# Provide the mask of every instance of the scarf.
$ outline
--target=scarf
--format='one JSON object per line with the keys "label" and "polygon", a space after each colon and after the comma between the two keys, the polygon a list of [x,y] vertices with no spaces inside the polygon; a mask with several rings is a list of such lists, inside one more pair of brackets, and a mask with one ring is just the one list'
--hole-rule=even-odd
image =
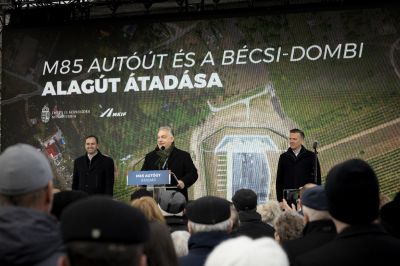
{"label": "scarf", "polygon": [[156,160],[155,165],[161,170],[164,164],[170,155],[175,146],[174,145],[174,141],[169,148],[162,150],[158,148],[158,145],[156,148],[156,154],[158,155],[158,159]]}

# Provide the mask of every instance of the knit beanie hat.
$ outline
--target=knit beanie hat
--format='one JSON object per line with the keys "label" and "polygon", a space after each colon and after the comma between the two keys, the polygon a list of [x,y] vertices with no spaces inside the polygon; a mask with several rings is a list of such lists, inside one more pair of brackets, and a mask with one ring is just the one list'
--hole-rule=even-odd
{"label": "knit beanie hat", "polygon": [[332,217],[340,221],[353,225],[369,224],[377,218],[379,213],[379,186],[377,176],[371,167],[364,161],[360,159],[352,159],[334,166],[328,173],[325,187],[328,201],[328,209]]}
{"label": "knit beanie hat", "polygon": [[237,211],[243,211],[252,210],[256,209],[257,205],[257,195],[253,190],[249,189],[241,189],[237,190],[232,198],[232,201]]}

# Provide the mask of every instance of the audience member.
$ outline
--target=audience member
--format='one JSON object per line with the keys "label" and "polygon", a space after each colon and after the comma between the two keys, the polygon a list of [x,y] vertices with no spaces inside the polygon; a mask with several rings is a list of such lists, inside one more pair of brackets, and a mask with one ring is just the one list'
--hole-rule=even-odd
{"label": "audience member", "polygon": [[254,239],[255,238],[264,237],[262,236],[274,237],[274,228],[271,226],[262,222],[260,214],[256,212],[257,202],[257,194],[253,190],[249,189],[240,189],[236,191],[232,199],[233,204],[238,212],[240,223],[239,227],[235,234],[238,236],[243,235],[248,236]]}
{"label": "audience member", "polygon": [[77,190],[71,190],[69,191],[62,191],[54,194],[53,199],[53,203],[52,207],[51,212],[58,220],[60,220],[61,214],[64,208],[68,206],[70,204],[76,201],[84,198],[88,196],[89,196],[86,192]]}
{"label": "audience member", "polygon": [[144,252],[147,257],[147,266],[178,266],[178,261],[173,242],[168,228],[165,224],[158,221],[154,221],[150,223],[150,239],[146,243],[144,247]]}
{"label": "audience member", "polygon": [[171,233],[172,240],[174,245],[175,251],[178,257],[180,257],[184,256],[188,254],[188,242],[190,235],[191,234],[187,231],[183,230],[179,230]]}
{"label": "audience member", "polygon": [[61,266],[87,266],[91,265],[102,266],[146,266],[146,256],[144,253],[144,245],[149,239],[150,234],[149,223],[143,213],[139,210],[126,204],[116,201],[106,196],[92,196],[87,198],[80,200],[66,207],[61,216],[61,231],[67,250],[67,256],[61,260]]}
{"label": "audience member", "polygon": [[270,200],[265,203],[257,206],[257,211],[261,216],[261,220],[265,223],[273,227],[274,226],[274,222],[275,220],[281,212],[281,208],[279,202],[276,200]]}
{"label": "audience member", "polygon": [[205,196],[192,202],[187,206],[188,230],[191,235],[189,239],[189,251],[188,255],[180,258],[180,266],[203,266],[208,255],[213,249],[216,246],[221,242],[228,239],[232,227],[232,223],[230,217],[230,203],[226,200],[221,198],[210,196]]}
{"label": "audience member", "polygon": [[400,192],[398,192],[393,201],[390,202],[384,205],[380,210],[380,223],[389,234],[397,238],[400,238]]}
{"label": "audience member", "polygon": [[149,221],[158,221],[164,223],[165,223],[165,219],[162,214],[156,202],[153,198],[146,196],[137,199],[135,199],[131,202],[131,206],[135,207],[142,211],[148,220]]}
{"label": "audience member", "polygon": [[333,222],[329,214],[325,190],[323,187],[315,185],[315,186],[306,190],[302,195],[301,202],[302,202],[303,218],[305,225],[303,232],[303,237],[297,239],[285,241],[282,244],[289,258],[290,264],[293,265],[297,256],[306,253],[323,245],[332,240],[336,235],[336,230]]}
{"label": "audience member", "polygon": [[386,261],[397,261],[400,248],[400,240],[389,235],[382,230],[381,226],[375,223],[379,213],[379,189],[378,180],[372,168],[365,162],[359,159],[352,159],[339,164],[333,167],[328,173],[325,186],[328,204],[328,209],[333,219],[338,234],[333,240],[319,248],[296,258],[296,265],[322,265],[326,266],[333,265],[380,265]]}
{"label": "audience member", "polygon": [[159,193],[158,203],[162,213],[171,232],[178,230],[187,230],[187,218],[185,214],[184,215],[184,211],[186,204],[186,200],[185,196],[181,193],[177,191],[171,190],[164,190]]}
{"label": "audience member", "polygon": [[289,206],[289,205],[285,199],[283,199],[281,206],[282,210],[285,211],[296,211],[301,215],[303,215],[302,209],[301,198],[303,194],[307,189],[317,186],[317,184],[312,183],[308,183],[303,186],[299,188],[299,198],[296,200],[296,204],[291,204],[291,206]]}
{"label": "audience member", "polygon": [[50,164],[45,156],[35,148],[26,144],[16,144],[6,149],[0,156],[0,243],[0,265],[32,265],[36,266],[49,265],[56,265],[58,260],[63,254],[62,238],[59,232],[59,227],[56,219],[50,215],[50,211],[53,200],[53,175]]}
{"label": "audience member", "polygon": [[275,221],[275,239],[282,244],[284,242],[290,240],[297,239],[302,237],[302,233],[304,228],[303,217],[295,211],[284,211],[279,215]]}
{"label": "audience member", "polygon": [[208,257],[205,266],[257,266],[261,265],[272,266],[288,266],[289,264],[288,259],[285,253],[278,243],[269,237],[263,237],[254,240],[245,236],[241,236],[236,238],[230,239],[222,243],[215,248]]}

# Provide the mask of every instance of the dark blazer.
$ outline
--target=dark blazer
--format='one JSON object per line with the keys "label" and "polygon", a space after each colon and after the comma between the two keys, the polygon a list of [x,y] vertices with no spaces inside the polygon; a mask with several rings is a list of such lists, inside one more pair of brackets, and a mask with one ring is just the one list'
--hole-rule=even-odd
{"label": "dark blazer", "polygon": [[282,246],[286,252],[289,258],[290,264],[294,266],[295,258],[299,256],[320,247],[334,239],[336,235],[336,229],[334,224],[332,220],[318,220],[307,223],[303,231],[303,237],[298,239],[290,240],[282,242]]}
{"label": "dark blazer", "polygon": [[[174,147],[167,161],[165,168],[172,171],[178,179],[183,181],[186,186],[182,189],[175,189],[183,194],[188,201],[188,193],[187,189],[197,181],[198,175],[197,170],[193,163],[193,162],[189,153]],[[156,164],[158,157],[156,150],[154,150],[145,156],[145,160],[141,170],[159,170]],[[176,186],[177,184],[176,180],[171,176],[171,186]]]}
{"label": "dark blazer", "polygon": [[345,229],[333,240],[319,248],[298,257],[295,262],[295,265],[303,265],[312,266],[316,265],[331,266],[376,265],[384,265],[388,262],[396,263],[398,261],[400,248],[400,240],[393,237],[384,232],[380,225],[372,224],[368,225],[352,226]]}
{"label": "dark blazer", "polygon": [[[302,146],[297,158],[290,147],[285,153],[281,154],[279,159],[278,166],[276,181],[276,192],[278,201],[282,201],[283,197],[283,189],[297,189],[303,186],[308,183],[315,183],[314,178],[314,168],[315,154]],[[318,167],[317,174],[317,184],[321,185],[321,174],[319,160],[316,167]]]}
{"label": "dark blazer", "polygon": [[100,153],[98,150],[98,153],[93,157],[91,162],[86,154],[78,158],[74,162],[72,190],[79,190],[87,192],[89,195],[94,194],[104,194],[113,195],[114,177],[114,164],[113,159]]}

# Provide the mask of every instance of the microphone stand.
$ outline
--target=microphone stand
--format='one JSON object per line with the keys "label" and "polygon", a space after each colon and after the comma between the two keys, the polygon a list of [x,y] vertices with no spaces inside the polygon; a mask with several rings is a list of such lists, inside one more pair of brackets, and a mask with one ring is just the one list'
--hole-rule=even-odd
{"label": "microphone stand", "polygon": [[313,147],[314,149],[315,158],[314,159],[314,180],[315,184],[317,184],[318,178],[317,179],[318,171],[318,156],[317,147],[317,143],[314,143]]}

